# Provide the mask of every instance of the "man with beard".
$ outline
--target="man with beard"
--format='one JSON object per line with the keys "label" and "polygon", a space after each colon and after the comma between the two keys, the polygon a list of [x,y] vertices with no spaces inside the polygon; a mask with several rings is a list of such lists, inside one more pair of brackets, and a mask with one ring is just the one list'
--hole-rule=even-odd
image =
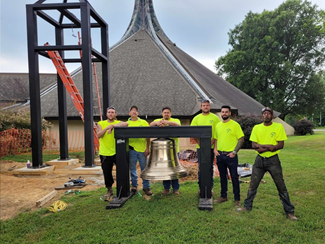
{"label": "man with beard", "polygon": [[[211,190],[213,187],[213,167],[214,155],[213,151],[214,145],[214,133],[216,125],[216,124],[220,122],[220,120],[217,115],[214,114],[210,112],[211,107],[210,102],[209,100],[202,100],[201,103],[201,107],[202,113],[194,117],[191,123],[191,126],[211,126],[212,128],[211,141],[211,169],[210,167],[212,182],[212,186]],[[199,165],[199,171],[200,169],[200,143],[199,138],[193,138],[196,142],[198,163]],[[198,183],[200,187],[200,172],[198,175]],[[198,193],[200,196],[200,189]],[[212,192],[213,194],[213,189]]]}
{"label": "man with beard", "polygon": [[289,198],[289,195],[284,182],[281,164],[278,155],[280,151],[284,146],[284,142],[287,138],[283,126],[278,123],[272,122],[273,116],[273,109],[266,107],[262,109],[263,124],[254,125],[250,138],[252,142],[252,148],[256,150],[257,155],[253,167],[250,185],[248,190],[247,197],[244,202],[244,207],[236,209],[239,211],[244,211],[251,210],[253,205],[253,201],[257,193],[257,189],[265,173],[269,172],[273,179],[278,191],[280,199],[283,205],[287,218],[293,221],[297,221],[298,219],[294,214],[294,207]]}
{"label": "man with beard", "polygon": [[[175,118],[172,118],[171,115],[172,115],[170,107],[165,107],[163,108],[162,109],[162,114],[163,118],[161,118],[157,119],[150,123],[150,126],[157,126],[161,127],[172,126],[180,126],[181,124],[180,120]],[[164,180],[163,182],[164,190],[161,195],[166,195],[170,193],[170,188],[172,185],[174,195],[179,195],[179,187],[180,187],[178,178],[174,180]],[[179,153],[179,139],[177,138],[172,138],[170,139],[174,140],[177,146],[177,153]]]}
{"label": "man with beard", "polygon": [[228,200],[227,197],[227,188],[228,184],[227,175],[227,169],[228,169],[232,180],[234,199],[235,203],[235,207],[240,207],[240,196],[239,177],[237,169],[238,167],[238,158],[237,154],[241,147],[244,141],[244,135],[242,130],[239,124],[230,118],[231,114],[231,108],[227,105],[223,105],[221,108],[221,112],[222,122],[217,124],[215,130],[214,139],[215,137],[214,152],[215,156],[216,154],[218,168],[220,177],[221,189],[221,196],[217,200],[213,201],[217,203],[222,203]]}
{"label": "man with beard", "polygon": [[114,132],[114,127],[128,126],[128,122],[122,122],[116,119],[117,114],[114,107],[107,107],[107,120],[103,121],[99,121],[97,127],[97,136],[99,139],[100,146],[99,149],[99,153],[101,161],[101,166],[103,171],[104,177],[105,185],[107,189],[107,193],[103,197],[107,199],[113,195],[113,191],[112,186],[114,182],[112,172],[113,164],[116,164],[116,152]]}

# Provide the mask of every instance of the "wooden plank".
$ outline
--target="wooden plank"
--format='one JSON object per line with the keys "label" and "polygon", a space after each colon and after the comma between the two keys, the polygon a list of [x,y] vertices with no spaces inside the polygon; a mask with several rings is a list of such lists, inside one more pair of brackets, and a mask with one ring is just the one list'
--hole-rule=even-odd
{"label": "wooden plank", "polygon": [[85,187],[86,183],[85,185],[77,186],[66,186],[66,187],[63,185],[55,187],[55,190],[64,190],[75,189],[79,189]]}
{"label": "wooden plank", "polygon": [[39,207],[41,207],[55,196],[58,192],[55,190],[54,190],[48,194],[36,202],[36,206]]}

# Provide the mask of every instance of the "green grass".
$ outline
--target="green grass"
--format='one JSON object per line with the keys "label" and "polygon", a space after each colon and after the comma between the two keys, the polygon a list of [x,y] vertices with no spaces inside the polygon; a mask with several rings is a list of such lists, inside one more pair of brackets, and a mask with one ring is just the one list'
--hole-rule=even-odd
{"label": "green grass", "polygon": [[[198,198],[197,193],[198,187],[196,182],[186,182],[181,184],[180,195],[161,196],[159,193],[164,189],[160,182],[151,185],[155,195],[147,202],[144,197],[135,196],[126,202],[122,208],[109,210],[105,209],[107,203],[100,200],[100,195],[105,193],[105,187],[89,192],[82,191],[81,195],[67,195],[60,199],[68,203],[67,209],[57,213],[50,213],[45,209],[35,212],[22,213],[14,219],[1,221],[1,243],[168,243],[325,243],[325,210],[324,206],[325,192],[324,188],[325,166],[325,132],[317,132],[313,135],[289,137],[280,155],[286,184],[299,221],[295,222],[287,220],[275,186],[269,174],[265,174],[266,183],[260,185],[252,211],[241,213],[236,212],[233,206],[231,184],[227,202],[219,205],[215,204],[212,211],[198,211]],[[251,150],[241,150],[239,154],[240,163],[254,163],[255,153]],[[214,190],[217,198],[220,190],[219,178],[215,178]],[[242,202],[247,194],[248,184],[241,184]]]}
{"label": "green grass", "polygon": [[[13,160],[11,161],[26,163],[28,159],[29,160],[32,161],[32,155],[30,154],[23,154],[19,155],[9,155],[1,158],[0,160]],[[43,154],[43,162],[51,161],[52,160],[58,159],[60,158],[60,154],[59,153],[55,153],[53,154]],[[84,151],[79,151],[75,152],[75,151],[73,152],[69,152],[69,157],[72,158],[77,158],[81,161],[85,160],[84,159]]]}

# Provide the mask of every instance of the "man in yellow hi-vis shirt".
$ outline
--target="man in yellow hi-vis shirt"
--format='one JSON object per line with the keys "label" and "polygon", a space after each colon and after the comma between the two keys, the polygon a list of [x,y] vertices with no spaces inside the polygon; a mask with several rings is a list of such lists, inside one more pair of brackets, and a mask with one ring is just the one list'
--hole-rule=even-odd
{"label": "man in yellow hi-vis shirt", "polygon": [[[162,109],[162,114],[163,118],[161,118],[157,119],[150,123],[150,126],[157,126],[161,127],[172,126],[180,126],[181,124],[180,120],[175,118],[172,118],[171,115],[172,115],[170,107],[165,107],[163,108]],[[174,180],[164,180],[163,182],[164,190],[161,195],[165,195],[169,194],[171,185],[172,185],[174,195],[179,195],[179,187],[180,187],[178,178]],[[177,146],[177,153],[179,153],[179,139],[177,138],[170,138],[174,140]]]}
{"label": "man in yellow hi-vis shirt", "polygon": [[[211,105],[209,100],[202,99],[201,104],[201,109],[202,113],[195,116],[191,122],[191,126],[211,126],[212,128],[211,141],[211,153],[210,157],[211,163],[210,167],[211,175],[211,192],[213,195],[213,184],[214,186],[213,179],[213,166],[214,156],[213,152],[215,139],[214,138],[214,133],[216,125],[220,122],[220,121],[219,117],[215,114],[210,112],[211,108]],[[195,142],[196,140],[197,155],[199,168],[198,181],[199,187],[200,185],[200,152],[201,154],[200,146],[200,142],[199,138],[194,138]],[[198,193],[200,196],[200,189]]]}
{"label": "man in yellow hi-vis shirt", "polygon": [[99,153],[101,161],[101,166],[103,171],[104,177],[105,185],[107,189],[107,193],[102,197],[108,198],[113,195],[113,191],[112,186],[114,182],[113,178],[112,173],[113,164],[116,164],[116,150],[114,132],[114,127],[128,126],[129,123],[116,120],[117,113],[114,107],[107,107],[107,120],[99,121],[97,127],[97,135],[99,139],[100,146],[99,149]]}
{"label": "man in yellow hi-vis shirt", "polygon": [[[149,150],[150,138],[129,138],[129,158],[132,190],[137,191],[138,182],[138,178],[136,170],[137,162],[139,162],[141,173],[147,165],[147,157],[149,154]],[[130,117],[128,120],[128,127],[150,127],[146,120],[140,119],[138,116],[139,112],[138,111],[138,107],[133,105],[130,109],[129,113]],[[143,189],[146,195],[152,195],[150,188],[150,184],[149,180],[142,179]]]}
{"label": "man in yellow hi-vis shirt", "polygon": [[234,199],[235,203],[235,207],[240,207],[240,193],[238,169],[238,158],[237,154],[241,147],[244,141],[244,134],[239,124],[235,120],[230,119],[231,113],[231,108],[227,105],[223,105],[221,108],[221,113],[222,121],[216,125],[214,139],[215,137],[214,154],[216,155],[218,168],[220,177],[221,189],[221,196],[213,202],[220,203],[227,201],[228,180],[227,179],[227,169],[228,169],[232,180]]}
{"label": "man in yellow hi-vis shirt", "polygon": [[251,210],[253,205],[253,201],[256,195],[258,187],[265,173],[269,172],[273,179],[278,191],[280,199],[283,205],[286,215],[289,220],[297,221],[298,219],[294,214],[294,207],[289,198],[289,195],[284,182],[281,164],[278,155],[280,151],[284,146],[284,142],[287,138],[282,124],[272,122],[273,116],[273,109],[266,107],[262,109],[263,124],[254,125],[250,138],[252,142],[252,148],[255,149],[257,154],[253,168],[250,185],[248,190],[247,197],[244,202],[244,207],[236,209],[239,211],[244,211]]}

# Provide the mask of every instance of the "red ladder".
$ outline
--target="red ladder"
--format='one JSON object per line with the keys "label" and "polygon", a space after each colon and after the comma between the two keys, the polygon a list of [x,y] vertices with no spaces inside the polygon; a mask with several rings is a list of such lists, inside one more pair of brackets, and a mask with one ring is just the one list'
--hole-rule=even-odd
{"label": "red ladder", "polygon": [[[65,87],[81,118],[84,123],[84,103],[82,98],[78,90],[61,57],[58,51],[47,51],[47,52],[53,63]],[[99,141],[97,135],[97,129],[95,125],[95,123],[93,128],[94,136],[94,143],[95,149],[99,150]],[[48,42],[47,44],[46,42],[45,46],[49,46]]]}

